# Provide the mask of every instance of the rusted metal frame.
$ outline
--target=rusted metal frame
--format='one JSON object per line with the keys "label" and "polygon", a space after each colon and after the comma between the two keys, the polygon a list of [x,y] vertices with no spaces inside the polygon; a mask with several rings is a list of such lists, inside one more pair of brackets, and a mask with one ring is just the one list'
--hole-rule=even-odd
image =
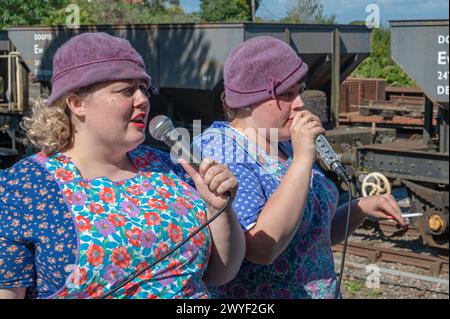
{"label": "rusted metal frame", "polygon": [[[402,116],[395,116],[391,119],[386,119],[380,115],[363,115],[356,113],[345,113],[340,115],[340,124],[347,123],[374,123],[388,125],[392,125],[410,127],[424,126],[424,120],[420,118],[414,118]],[[437,121],[433,118],[433,125],[437,125]]]}
{"label": "rusted metal frame", "polygon": [[[427,256],[419,254],[378,247],[372,245],[357,243],[348,243],[347,252],[350,254],[367,258],[369,262],[374,263],[378,261],[399,263],[416,267],[428,270],[432,275],[436,276],[442,273],[449,273],[448,257],[444,256],[435,257],[433,256]],[[341,244],[333,247],[334,251],[342,252],[343,246]]]}
{"label": "rusted metal frame", "polygon": [[414,226],[410,225],[409,224],[407,231],[405,232],[398,228],[398,224],[394,222],[390,221],[379,221],[378,223],[381,231],[391,233],[395,236],[397,233],[406,234],[404,235],[419,237],[420,233]]}
{"label": "rusted metal frame", "polygon": [[407,180],[402,180],[402,183],[408,188],[416,194],[425,200],[431,203],[435,202],[439,203],[439,206],[448,207],[449,205],[449,193],[447,192],[442,191],[438,191],[420,185]]}
{"label": "rusted metal frame", "polygon": [[360,110],[361,109],[363,108],[372,110],[379,111],[389,110],[397,112],[417,112],[424,113],[424,109],[423,106],[419,105],[413,105],[401,102],[397,103],[390,101],[363,101],[361,105],[359,105]]}
{"label": "rusted metal frame", "polygon": [[359,174],[369,171],[377,171],[382,173],[388,177],[404,180],[408,180],[449,185],[448,175],[449,159],[449,154],[436,153],[430,152],[403,150],[397,150],[385,147],[383,145],[369,146],[356,147],[356,153],[354,166]]}
{"label": "rusted metal frame", "polygon": [[388,101],[392,103],[404,104],[413,105],[419,107],[424,107],[424,97],[411,96],[399,95],[393,95],[393,94],[389,96],[389,100]]}

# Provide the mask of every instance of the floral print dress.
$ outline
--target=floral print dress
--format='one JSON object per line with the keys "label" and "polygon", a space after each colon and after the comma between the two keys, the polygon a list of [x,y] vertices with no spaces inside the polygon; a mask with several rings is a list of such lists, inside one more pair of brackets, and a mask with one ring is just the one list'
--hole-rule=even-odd
{"label": "floral print dress", "polygon": [[[104,176],[89,180],[83,179],[72,161],[61,153],[48,157],[40,153],[21,161],[11,168],[0,173],[0,288],[27,287],[27,298],[98,298],[166,253],[206,221],[205,205],[188,181],[181,168],[172,164],[168,155],[160,151],[141,146],[128,154],[139,171],[135,177],[115,183]],[[202,279],[211,251],[211,239],[208,228],[205,228],[173,254],[141,275],[113,294],[111,298],[209,298],[209,293]]]}
{"label": "floral print dress", "polygon": [[[315,165],[312,171],[310,188],[299,228],[287,249],[270,265],[258,265],[245,260],[238,275],[232,282],[211,291],[214,298],[256,298],[260,299],[335,298],[336,276],[330,238],[331,223],[337,208],[339,194],[336,185],[323,174],[319,167]],[[202,157],[212,158],[222,163],[226,163],[239,180],[239,187],[233,206],[244,231],[248,231],[256,224],[258,216],[268,200],[278,187],[290,165],[292,158],[285,161],[278,161],[261,150],[255,144],[225,122],[216,122],[194,141],[194,147]],[[292,157],[292,146],[290,142],[279,143],[279,148],[286,154]]]}

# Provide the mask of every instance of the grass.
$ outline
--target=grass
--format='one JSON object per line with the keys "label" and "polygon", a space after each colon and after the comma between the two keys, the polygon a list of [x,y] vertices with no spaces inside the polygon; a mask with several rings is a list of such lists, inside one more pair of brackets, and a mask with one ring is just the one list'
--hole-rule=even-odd
{"label": "grass", "polygon": [[371,299],[376,299],[382,295],[382,292],[378,289],[367,288],[364,280],[359,279],[359,280],[350,281],[346,281],[344,284],[345,291],[343,292],[344,298]]}

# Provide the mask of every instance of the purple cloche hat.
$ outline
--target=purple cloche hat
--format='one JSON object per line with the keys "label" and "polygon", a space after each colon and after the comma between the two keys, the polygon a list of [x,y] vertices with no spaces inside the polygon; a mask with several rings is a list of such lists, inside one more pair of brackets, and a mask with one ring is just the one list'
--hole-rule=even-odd
{"label": "purple cloche hat", "polygon": [[112,36],[106,33],[83,33],[72,38],[57,50],[53,60],[52,90],[47,105],[51,105],[67,92],[98,83],[110,81],[133,79],[141,79],[145,81],[148,88],[153,89],[150,76],[146,72],[145,64],[142,58],[126,39]]}
{"label": "purple cloche hat", "polygon": [[232,51],[225,64],[224,69],[224,80],[226,104],[232,108],[238,108],[250,106],[256,103],[260,103],[271,99],[275,99],[277,95],[282,93],[301,80],[307,73],[308,67],[290,46],[283,41],[267,36],[259,36],[246,41],[242,43]]}

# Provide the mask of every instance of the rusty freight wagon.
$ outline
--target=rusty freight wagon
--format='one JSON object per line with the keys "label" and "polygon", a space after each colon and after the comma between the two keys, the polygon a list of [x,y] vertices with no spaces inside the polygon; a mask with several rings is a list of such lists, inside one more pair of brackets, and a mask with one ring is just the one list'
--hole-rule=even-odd
{"label": "rusty freight wagon", "polygon": [[[334,110],[338,109],[339,97],[339,85],[370,53],[370,30],[364,26],[346,25],[257,24],[247,23],[234,23],[230,24],[166,24],[144,25],[107,25],[83,26],[75,30],[62,27],[19,27],[0,32],[0,76],[3,80],[3,90],[0,90],[0,158],[20,156],[24,151],[16,137],[20,116],[29,109],[29,101],[44,93],[49,93],[52,71],[52,59],[58,47],[75,35],[84,32],[105,32],[128,39],[143,57],[155,84],[160,88],[160,94],[151,99],[151,115],[164,113],[171,117],[177,125],[191,127],[193,119],[201,119],[204,126],[221,116],[222,110],[219,94],[223,91],[222,76],[222,69],[227,56],[235,45],[255,36],[268,35],[284,40],[294,48],[310,66],[308,88],[322,91]],[[329,106],[320,111],[324,124],[332,126],[334,115]],[[156,141],[149,137],[147,143],[158,145]]]}
{"label": "rusty freight wagon", "polygon": [[[430,246],[447,249],[449,245],[449,128],[449,75],[448,71],[449,57],[448,53],[449,41],[449,20],[435,20],[421,21],[391,21],[391,50],[393,59],[417,84],[423,91],[425,96],[424,125],[422,139],[403,142],[363,145],[355,149],[351,162],[356,175],[363,176],[376,172],[369,185],[374,188],[385,188],[387,183],[393,183],[406,186],[411,200],[411,210],[424,214],[415,220],[416,226],[420,233],[424,242]],[[433,105],[438,105],[437,119],[433,118]]]}
{"label": "rusty freight wagon", "polygon": [[[151,98],[151,116],[163,113],[172,118],[177,126],[191,127],[194,119],[201,119],[204,127],[222,116],[220,97],[223,87],[223,64],[233,47],[250,38],[261,35],[270,35],[286,41],[297,51],[310,67],[307,83],[308,89],[305,98],[328,129],[333,129],[339,116],[340,85],[371,52],[370,38],[371,32],[365,26],[347,25],[258,24],[248,23],[227,24],[105,25],[83,26],[75,30],[59,27],[21,27],[0,31],[0,167],[10,164],[25,154],[28,150],[22,146],[17,136],[19,122],[24,113],[29,110],[31,100],[43,93],[49,93],[52,73],[52,59],[56,49],[73,36],[83,32],[105,32],[128,39],[144,58],[155,85],[160,88],[160,94]],[[329,138],[341,153],[343,161],[353,168],[355,182],[366,177],[372,172],[379,172],[388,180],[407,187],[413,200],[413,209],[423,212],[423,217],[417,220],[419,229],[425,242],[433,246],[448,247],[448,79],[437,85],[426,65],[436,65],[441,45],[429,39],[447,39],[446,49],[448,57],[448,21],[392,22],[392,47],[393,57],[427,94],[428,109],[422,142],[400,147],[398,143],[391,145],[385,142],[395,138],[395,129],[374,129],[363,127],[340,128],[329,131]],[[434,131],[430,106],[432,102],[440,104],[438,132],[439,140],[432,139]],[[447,88],[447,95],[435,95],[436,86]],[[159,147],[164,146],[149,137],[146,142]],[[445,70],[433,70],[434,74],[442,72],[441,77],[445,77]]]}

